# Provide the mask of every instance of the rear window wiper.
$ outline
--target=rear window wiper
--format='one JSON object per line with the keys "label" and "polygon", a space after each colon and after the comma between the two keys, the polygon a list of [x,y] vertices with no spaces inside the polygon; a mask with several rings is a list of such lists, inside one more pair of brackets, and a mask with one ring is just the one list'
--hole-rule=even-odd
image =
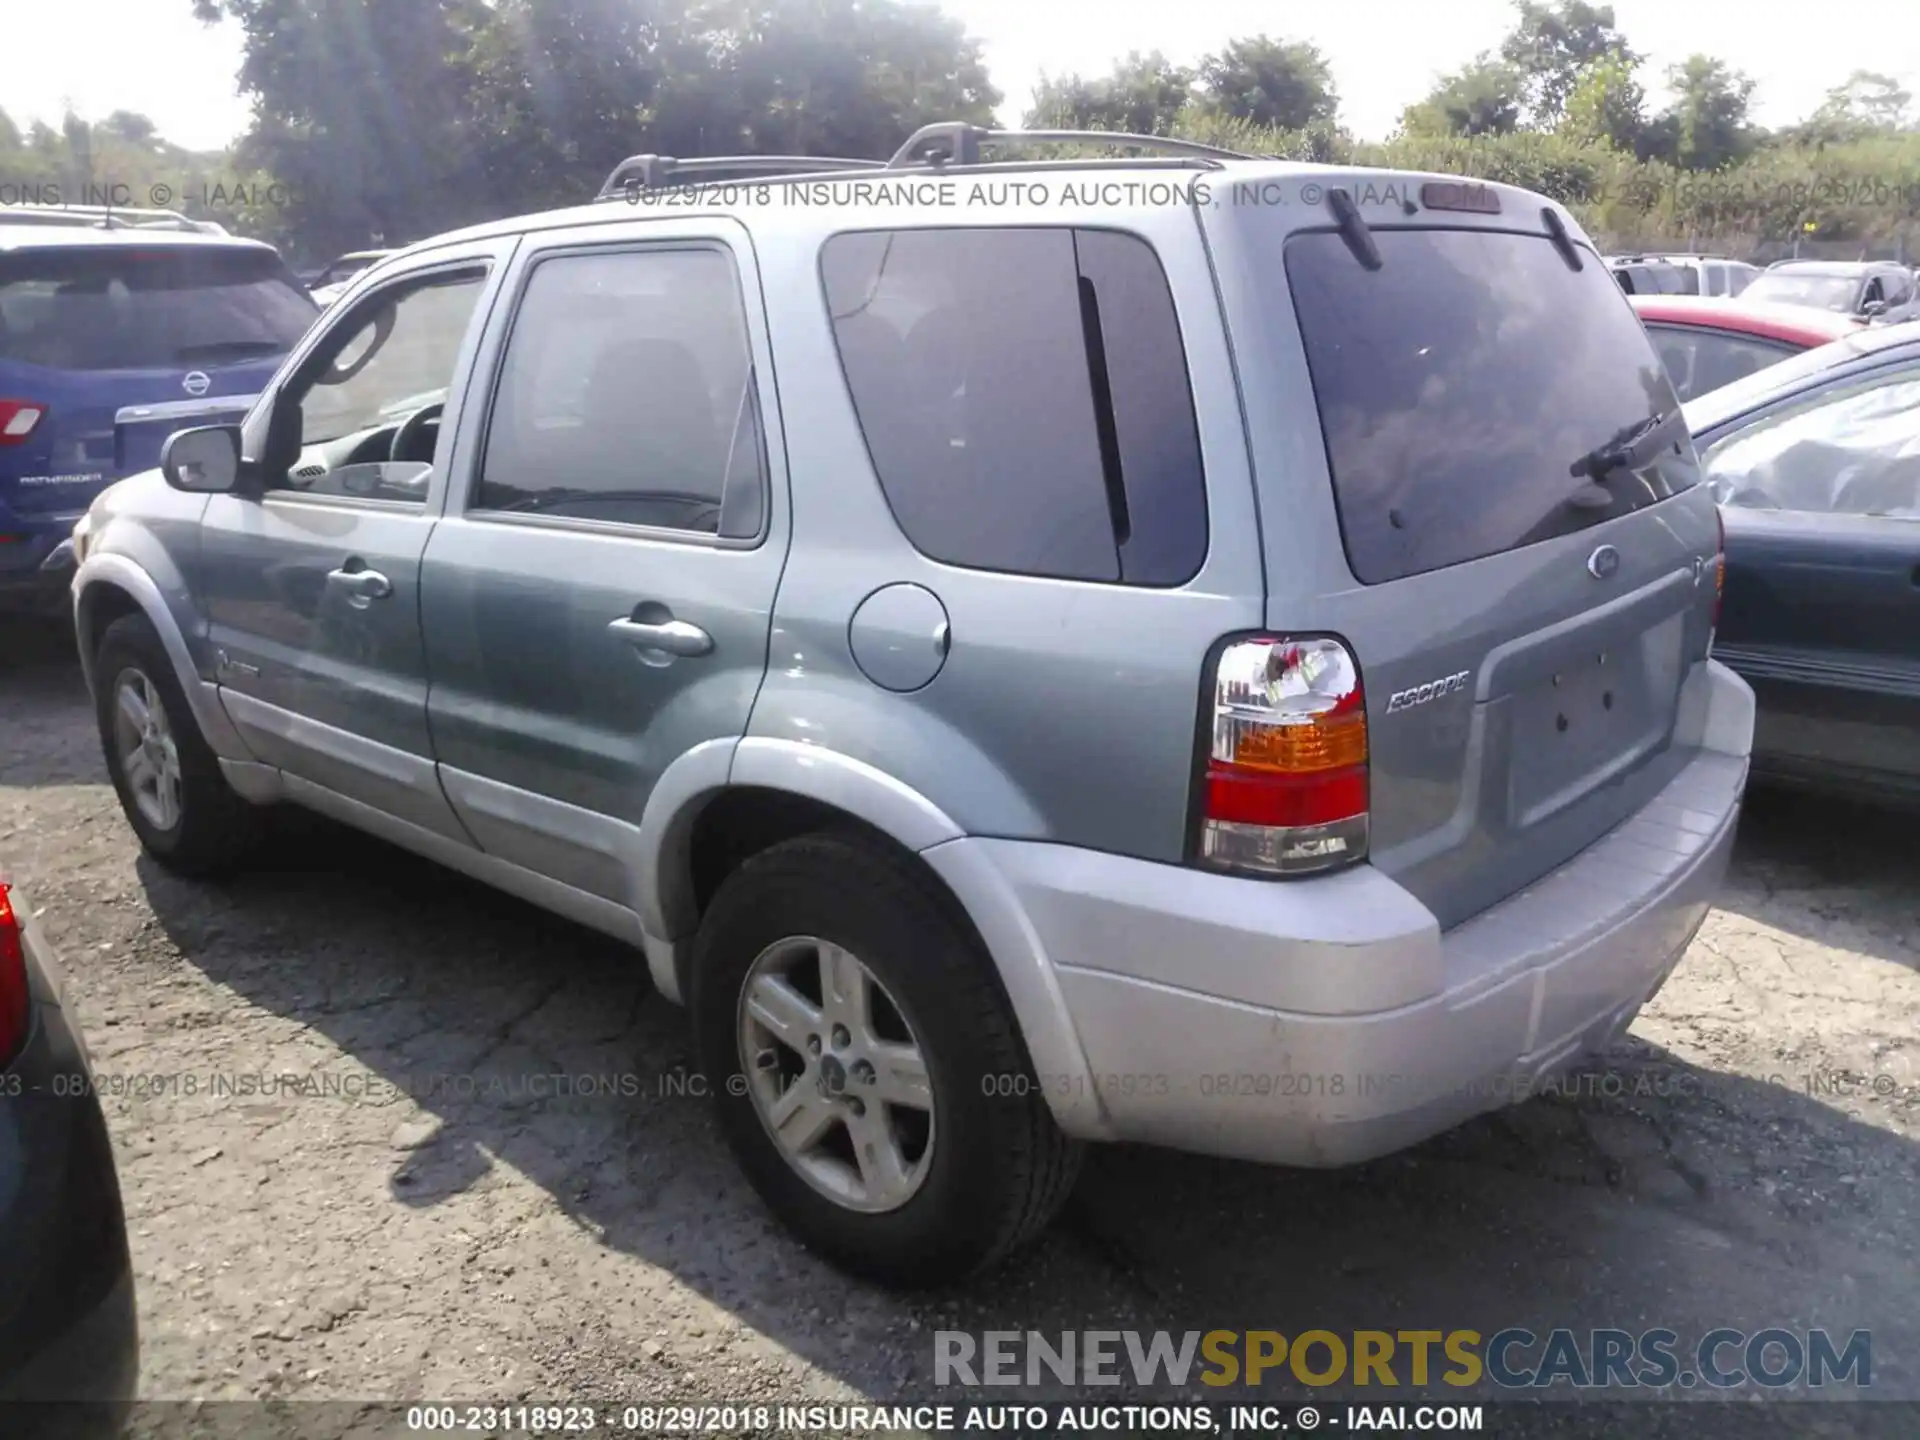
{"label": "rear window wiper", "polygon": [[1575,460],[1568,470],[1572,476],[1598,482],[1611,472],[1623,468],[1637,469],[1645,465],[1667,445],[1667,434],[1672,424],[1681,417],[1677,409],[1625,427],[1609,441]]}
{"label": "rear window wiper", "polygon": [[1375,239],[1350,192],[1342,187],[1333,187],[1326,193],[1325,202],[1336,222],[1337,230],[1348,249],[1364,268],[1370,271],[1382,269],[1383,261]]}

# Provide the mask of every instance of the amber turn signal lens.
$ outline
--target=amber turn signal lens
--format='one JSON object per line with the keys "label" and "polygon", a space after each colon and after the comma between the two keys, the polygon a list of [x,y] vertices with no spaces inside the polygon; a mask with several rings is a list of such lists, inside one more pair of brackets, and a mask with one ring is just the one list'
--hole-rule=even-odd
{"label": "amber turn signal lens", "polygon": [[1369,755],[1365,714],[1347,713],[1293,723],[1241,722],[1236,731],[1232,764],[1246,768],[1297,774],[1344,768],[1365,763]]}

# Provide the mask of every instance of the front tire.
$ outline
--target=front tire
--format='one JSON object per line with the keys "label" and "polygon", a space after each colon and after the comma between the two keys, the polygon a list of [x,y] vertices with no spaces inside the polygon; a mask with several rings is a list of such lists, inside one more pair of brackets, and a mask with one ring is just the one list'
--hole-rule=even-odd
{"label": "front tire", "polygon": [[700,1055],[725,1138],[760,1196],[801,1241],[855,1275],[894,1287],[941,1285],[991,1266],[1044,1229],[1070,1192],[1082,1151],[1056,1128],[989,960],[931,886],[906,860],[862,839],[820,834],[782,843],[748,860],[723,883],[706,911],[696,942],[690,1001]]}
{"label": "front tire", "polygon": [[199,729],[159,635],[144,615],[124,616],[107,627],[94,656],[96,715],[108,772],[128,820],[146,852],[167,869],[187,876],[207,876],[231,869],[257,845],[261,831],[260,813],[228,786],[217,759]]}

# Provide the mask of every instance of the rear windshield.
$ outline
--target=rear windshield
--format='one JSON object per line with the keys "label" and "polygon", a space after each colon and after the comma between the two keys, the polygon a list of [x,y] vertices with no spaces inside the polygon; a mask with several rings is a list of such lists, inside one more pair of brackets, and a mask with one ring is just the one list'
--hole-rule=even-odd
{"label": "rear windshield", "polygon": [[66,370],[164,369],[232,363],[284,354],[297,341],[319,311],[279,257],[270,251],[200,247],[159,250],[102,248],[38,250],[0,256],[0,359]]}
{"label": "rear windshield", "polygon": [[1615,277],[1622,289],[1629,293],[1651,295],[1658,294],[1681,295],[1699,293],[1698,274],[1692,270],[1669,265],[1630,265],[1615,268]]}
{"label": "rear windshield", "polygon": [[[1545,236],[1445,229],[1374,230],[1382,268],[1366,270],[1336,232],[1298,232],[1285,243],[1284,262],[1318,404],[1349,564],[1362,583],[1386,582],[1544,541],[1656,503],[1696,483],[1698,459],[1675,415],[1679,402],[1644,329],[1604,265],[1590,255],[1575,273]],[[1629,460],[1594,465],[1597,453],[1615,446],[1633,450]],[[1653,456],[1628,443],[1650,432],[1666,441]]]}

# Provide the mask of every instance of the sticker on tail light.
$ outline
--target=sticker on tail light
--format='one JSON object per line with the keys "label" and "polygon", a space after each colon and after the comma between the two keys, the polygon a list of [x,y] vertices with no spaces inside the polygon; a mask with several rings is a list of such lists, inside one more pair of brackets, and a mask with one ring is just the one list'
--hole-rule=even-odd
{"label": "sticker on tail light", "polygon": [[1285,877],[1320,872],[1366,858],[1369,793],[1365,699],[1357,663],[1344,644],[1328,637],[1258,637],[1229,642],[1219,655],[1208,700],[1208,740],[1196,850],[1203,864],[1243,873]]}

